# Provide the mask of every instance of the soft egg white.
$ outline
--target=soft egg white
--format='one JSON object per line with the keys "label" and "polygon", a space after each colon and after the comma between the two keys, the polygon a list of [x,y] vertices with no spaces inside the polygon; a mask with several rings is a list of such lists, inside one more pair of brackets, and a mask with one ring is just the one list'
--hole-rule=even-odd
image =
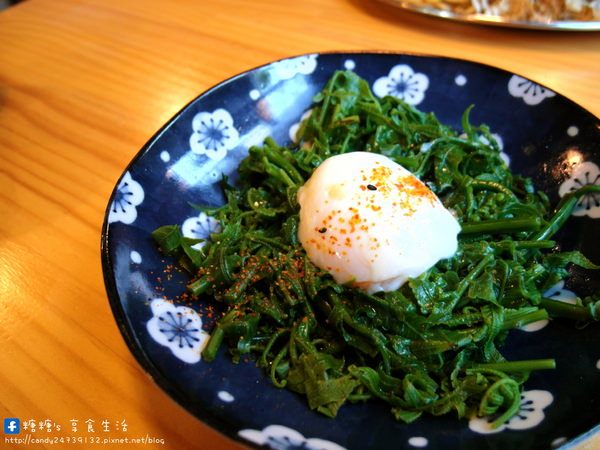
{"label": "soft egg white", "polygon": [[310,260],[318,267],[328,271],[338,283],[350,283],[371,293],[398,289],[408,278],[417,277],[441,260],[452,256],[457,250],[457,236],[460,230],[459,223],[429,188],[403,167],[383,155],[366,152],[352,152],[329,157],[317,168],[305,185],[300,188],[297,199],[300,205],[300,219],[298,237]]}

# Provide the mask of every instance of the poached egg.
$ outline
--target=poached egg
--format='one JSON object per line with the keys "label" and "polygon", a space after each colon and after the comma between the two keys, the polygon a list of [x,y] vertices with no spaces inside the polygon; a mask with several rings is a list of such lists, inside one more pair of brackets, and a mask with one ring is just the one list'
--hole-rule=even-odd
{"label": "poached egg", "polygon": [[316,266],[329,272],[339,284],[349,283],[370,293],[397,290],[407,279],[419,276],[442,259],[451,257],[457,251],[460,226],[457,220],[428,187],[405,168],[383,155],[366,152],[351,152],[330,157],[321,163],[306,183],[299,189],[297,197],[300,207],[298,237],[309,258]]}

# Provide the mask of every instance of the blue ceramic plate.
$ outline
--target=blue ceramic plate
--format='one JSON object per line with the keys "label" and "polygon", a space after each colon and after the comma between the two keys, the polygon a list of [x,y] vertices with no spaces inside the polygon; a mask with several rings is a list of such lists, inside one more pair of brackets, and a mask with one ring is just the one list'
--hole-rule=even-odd
{"label": "blue ceramic plate", "polygon": [[[244,444],[283,449],[394,449],[403,448],[520,449],[547,449],[569,443],[595,428],[600,420],[600,328],[594,325],[577,331],[571,323],[559,320],[512,332],[504,352],[509,359],[556,358],[557,370],[535,372],[527,382],[520,414],[493,433],[485,420],[458,420],[453,417],[424,417],[409,425],[393,421],[387,407],[376,402],[344,406],[335,420],[311,412],[301,397],[273,386],[252,361],[233,364],[223,350],[212,364],[201,360],[200,351],[214,320],[207,305],[190,300],[184,295],[187,278],[158,252],[149,233],[165,224],[182,224],[185,235],[205,238],[217,225],[189,204],[218,205],[224,201],[219,182],[223,173],[235,179],[236,169],[250,145],[259,144],[269,135],[282,144],[289,142],[291,131],[336,69],[351,69],[367,80],[378,96],[393,94],[427,112],[433,111],[442,122],[460,129],[461,114],[471,104],[476,105],[471,115],[472,124],[486,123],[498,137],[512,170],[533,178],[554,202],[574,187],[600,182],[600,120],[549,88],[506,71],[467,61],[440,57],[387,53],[332,53],[305,55],[275,62],[233,77],[199,96],[184,108],[149,141],[128,166],[116,186],[107,208],[102,239],[102,261],[109,301],[128,346],[143,367],[164,390],[199,419]],[[582,249],[591,260],[600,263],[600,198],[586,196],[558,238],[562,249]],[[600,289],[599,275],[578,270],[546,295],[568,301]]]}

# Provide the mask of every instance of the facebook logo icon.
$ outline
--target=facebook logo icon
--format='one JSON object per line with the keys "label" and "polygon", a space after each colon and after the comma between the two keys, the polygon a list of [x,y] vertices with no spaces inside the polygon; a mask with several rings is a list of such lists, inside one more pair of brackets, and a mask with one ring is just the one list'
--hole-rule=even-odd
{"label": "facebook logo icon", "polygon": [[20,420],[16,418],[5,418],[4,421],[4,433],[7,434],[19,434],[20,432]]}

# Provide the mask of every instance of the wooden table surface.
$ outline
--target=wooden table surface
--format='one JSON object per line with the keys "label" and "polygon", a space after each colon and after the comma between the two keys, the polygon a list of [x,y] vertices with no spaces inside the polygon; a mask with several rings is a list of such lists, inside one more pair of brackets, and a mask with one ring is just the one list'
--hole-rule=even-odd
{"label": "wooden table surface", "polygon": [[[153,383],[130,353],[113,319],[104,287],[100,261],[100,236],[105,208],[115,183],[129,161],[156,130],[199,93],[230,76],[276,59],[306,53],[335,50],[391,50],[465,58],[496,66],[533,79],[572,99],[597,116],[600,112],[600,34],[593,32],[528,31],[463,24],[408,13],[374,0],[307,0],[290,2],[278,0],[28,0],[0,13],[0,417],[42,421],[54,428],[47,436],[83,436],[90,424],[98,435],[106,428],[111,437],[147,437],[164,440],[163,448],[235,449],[241,447],[190,416]],[[584,448],[600,448],[600,440],[583,444]],[[79,431],[71,433],[74,419]],[[5,439],[0,446],[12,446]]]}

